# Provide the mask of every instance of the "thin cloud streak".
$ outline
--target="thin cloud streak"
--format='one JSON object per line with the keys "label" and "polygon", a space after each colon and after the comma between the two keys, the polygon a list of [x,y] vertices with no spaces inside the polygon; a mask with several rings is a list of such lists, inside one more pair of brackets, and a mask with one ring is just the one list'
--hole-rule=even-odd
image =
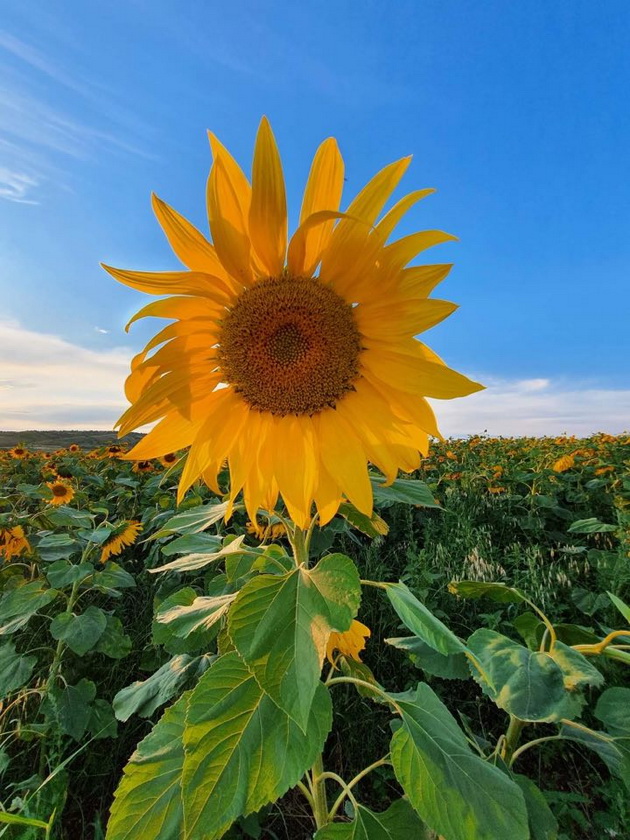
{"label": "thin cloud streak", "polygon": [[[15,322],[0,322],[0,428],[8,430],[45,429],[110,429],[126,406],[123,389],[133,351],[130,346],[100,351],[87,349],[58,336],[30,330]],[[443,432],[446,436],[462,436],[484,433],[507,436],[572,434],[586,436],[598,431],[621,433],[627,431],[630,414],[630,390],[600,388],[588,383],[570,381],[556,382],[543,378],[514,381],[476,376],[489,385],[486,390],[460,400],[432,400]]]}

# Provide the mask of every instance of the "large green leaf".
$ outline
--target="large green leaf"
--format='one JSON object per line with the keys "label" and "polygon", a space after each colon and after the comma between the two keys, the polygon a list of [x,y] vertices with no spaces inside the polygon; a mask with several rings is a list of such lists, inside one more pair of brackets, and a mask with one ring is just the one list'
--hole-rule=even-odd
{"label": "large green leaf", "polygon": [[222,618],[228,611],[237,594],[233,593],[214,596],[198,596],[189,604],[181,604],[160,608],[156,614],[155,621],[160,624],[167,624],[174,636],[184,639],[191,633],[202,630],[207,630]]}
{"label": "large green leaf", "polygon": [[320,753],[332,722],[331,703],[328,691],[319,682],[305,733],[264,692],[237,653],[223,655],[205,674],[190,697],[184,737],[185,755],[182,786],[183,790],[185,834],[187,840],[217,840],[237,817],[251,813],[276,800],[298,782]]}
{"label": "large green leaf", "polygon": [[229,612],[229,632],[236,648],[262,687],[286,713],[304,729],[309,719],[311,705],[318,684],[330,631],[342,632],[349,629],[358,609],[361,593],[358,573],[351,559],[341,554],[327,555],[312,569],[301,567],[283,575],[261,575],[253,579],[240,591]]}
{"label": "large green leaf", "polygon": [[428,608],[417,599],[403,582],[384,584],[387,595],[397,614],[403,623],[413,634],[421,639],[433,649],[443,654],[462,653],[466,652],[466,646],[446,625],[430,612]]}
{"label": "large green leaf", "polygon": [[618,526],[614,525],[601,523],[597,518],[593,517],[587,519],[574,521],[568,528],[569,533],[587,534],[613,532],[616,531]]}
{"label": "large green leaf", "polygon": [[502,771],[471,750],[465,736],[450,713],[428,685],[420,683],[414,691],[389,695],[401,714],[402,722],[393,735],[391,749],[392,761],[397,778],[417,812],[428,825],[447,840],[529,840],[528,819],[523,795],[517,784]]}
{"label": "large green leaf", "polygon": [[60,559],[49,566],[46,571],[46,575],[51,585],[59,590],[72,585],[77,581],[81,581],[91,576],[94,572],[94,568],[91,563],[71,564],[67,559]]}
{"label": "large green leaf", "polygon": [[98,607],[91,605],[82,613],[78,615],[65,612],[56,616],[51,623],[50,632],[54,639],[64,641],[69,648],[78,655],[81,656],[94,647],[104,633],[107,626],[107,619],[105,613]]}
{"label": "large green leaf", "polygon": [[[560,735],[564,738],[580,744],[595,752],[607,766],[610,772],[622,780],[630,791],[630,731],[626,734],[617,735],[606,732],[593,730],[578,723],[566,721],[561,728]],[[628,717],[627,706],[623,712]]]}
{"label": "large green leaf", "polygon": [[19,654],[12,642],[7,641],[0,646],[0,700],[5,698],[12,692],[20,688],[28,682],[37,661],[36,656]]}
{"label": "large green leaf", "polygon": [[124,632],[124,627],[120,619],[115,616],[106,615],[106,627],[95,646],[94,650],[107,656],[114,659],[121,659],[127,656],[131,651],[133,643],[129,635]]}
{"label": "large green leaf", "polygon": [[557,840],[558,834],[558,824],[542,792],[528,777],[518,774],[513,774],[514,780],[523,793],[527,810],[531,840]]}
{"label": "large green leaf", "polygon": [[607,592],[608,595],[613,604],[618,610],[628,623],[630,623],[630,607],[622,599],[610,592]]}
{"label": "large green leaf", "polygon": [[151,536],[152,540],[173,533],[187,534],[200,532],[224,518],[228,507],[228,501],[224,503],[200,505],[177,514],[164,523],[159,531]]}
{"label": "large green leaf", "polygon": [[198,570],[228,555],[239,554],[247,554],[251,552],[248,547],[242,545],[245,536],[243,535],[238,537],[226,544],[218,551],[210,553],[199,553],[189,554],[172,561],[165,565],[147,570],[152,573],[159,573],[169,571],[181,572]]}
{"label": "large green leaf", "polygon": [[123,777],[116,791],[107,828],[106,840],[142,840],[152,838],[163,840],[184,840],[183,812],[181,790],[181,777],[184,759],[183,737],[188,696],[185,694],[167,710],[151,731],[138,745],[125,768]]}
{"label": "large green leaf", "polygon": [[149,717],[162,705],[172,698],[189,678],[210,664],[211,657],[192,657],[186,654],[182,654],[174,657],[144,681],[137,681],[119,691],[113,699],[113,707],[118,720],[125,721],[134,713],[138,714],[143,717]]}
{"label": "large green leaf", "polygon": [[394,480],[390,485],[384,485],[375,478],[371,477],[375,505],[382,507],[388,507],[395,503],[400,503],[433,508],[441,508],[430,489],[424,481],[403,478]]}
{"label": "large green leaf", "polygon": [[96,696],[96,685],[91,681],[83,678],[78,684],[55,688],[46,699],[45,710],[48,717],[52,717],[61,731],[78,741],[82,738],[88,725],[92,710],[90,705]]}
{"label": "large green leaf", "polygon": [[467,657],[464,653],[444,654],[438,652],[417,636],[384,639],[386,643],[405,651],[414,665],[432,675],[447,679],[469,679],[470,675]]}
{"label": "large green leaf", "polygon": [[[580,695],[565,688],[565,676],[561,667],[548,653],[530,650],[497,632],[482,628],[474,632],[467,643],[475,658],[470,665],[473,676],[488,696],[501,708],[522,720],[536,722],[550,722],[573,717],[580,712],[581,704]],[[582,680],[586,677],[582,674],[575,679]]]}
{"label": "large green leaf", "polygon": [[41,581],[35,580],[4,593],[0,598],[0,636],[11,634],[26,624],[33,615],[53,601],[60,594],[57,590],[43,587]]}
{"label": "large green leaf", "polygon": [[630,688],[618,686],[609,688],[600,695],[595,710],[595,715],[606,727],[612,734],[630,737]]}
{"label": "large green leaf", "polygon": [[450,581],[448,588],[450,592],[463,598],[476,599],[486,597],[493,601],[500,603],[516,603],[523,602],[527,600],[526,596],[517,589],[498,582],[488,582],[468,580]]}
{"label": "large green leaf", "polygon": [[369,537],[374,538],[387,534],[389,530],[388,524],[374,511],[370,517],[362,513],[349,502],[345,502],[340,505],[338,512],[343,517],[353,526]]}
{"label": "large green leaf", "polygon": [[428,840],[429,835],[421,820],[406,799],[396,800],[385,812],[376,813],[361,805],[357,807],[354,819],[351,823],[332,823],[320,829],[315,835],[313,840],[424,840]]}

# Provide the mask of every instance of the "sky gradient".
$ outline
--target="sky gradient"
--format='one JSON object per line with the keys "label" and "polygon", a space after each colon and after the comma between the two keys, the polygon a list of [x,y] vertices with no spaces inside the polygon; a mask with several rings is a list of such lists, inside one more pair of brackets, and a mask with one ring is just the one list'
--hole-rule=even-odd
{"label": "sky gradient", "polygon": [[179,267],[149,208],[152,190],[205,230],[205,182],[210,161],[205,129],[211,128],[249,171],[256,128],[263,112],[270,118],[283,157],[290,211],[295,222],[312,154],[323,137],[336,135],[346,162],[345,205],[378,168],[408,153],[415,157],[398,193],[429,186],[439,191],[411,211],[399,232],[438,227],[458,235],[461,241],[431,250],[428,261],[457,264],[438,294],[461,305],[453,316],[425,336],[428,343],[455,368],[490,386],[472,398],[435,405],[446,433],[536,434],[618,432],[630,427],[629,331],[630,297],[630,110],[627,101],[630,84],[630,6],[627,1],[533,0],[518,3],[448,0],[381,2],[179,2],[163,0],[59,0],[4,0],[0,26],[0,280],[4,305],[0,317],[0,428],[109,428],[124,406],[122,386],[129,359],[156,327],[141,324],[126,336],[123,323],[147,298],[118,285],[99,268],[100,261],[128,268],[167,270]]}

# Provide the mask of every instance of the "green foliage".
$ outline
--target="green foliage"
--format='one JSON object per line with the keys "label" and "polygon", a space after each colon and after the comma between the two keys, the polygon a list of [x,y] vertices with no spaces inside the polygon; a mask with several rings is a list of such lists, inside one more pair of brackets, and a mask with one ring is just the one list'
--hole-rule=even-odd
{"label": "green foliage", "polygon": [[502,770],[485,761],[469,747],[465,736],[450,713],[428,685],[420,683],[414,691],[389,695],[401,715],[402,725],[395,730],[391,747],[392,761],[397,777],[415,809],[433,830],[452,840],[526,840],[529,836],[527,814],[521,790]]}
{"label": "green foliage", "polygon": [[411,840],[429,840],[429,835],[424,825],[407,800],[401,799],[392,804],[385,812],[376,813],[363,806],[358,805],[351,823],[332,823],[319,830],[314,836],[314,840]]}

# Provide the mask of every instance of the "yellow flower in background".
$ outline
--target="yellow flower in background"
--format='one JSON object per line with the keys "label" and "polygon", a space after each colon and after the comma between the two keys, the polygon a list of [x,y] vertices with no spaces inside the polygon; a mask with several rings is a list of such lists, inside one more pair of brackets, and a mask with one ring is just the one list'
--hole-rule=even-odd
{"label": "yellow flower in background", "polygon": [[246,527],[247,533],[254,536],[260,541],[267,539],[277,540],[286,535],[286,528],[282,522],[276,522],[272,524],[261,524],[259,520],[246,522]]}
{"label": "yellow flower in background", "polygon": [[330,663],[334,665],[334,656],[335,650],[340,654],[361,662],[360,652],[365,648],[367,638],[371,637],[371,632],[369,628],[357,620],[353,620],[352,624],[349,630],[343,633],[331,632],[327,646],[326,656]]}
{"label": "yellow flower in background", "polygon": [[149,460],[142,460],[137,462],[133,465],[132,470],[134,472],[141,473],[145,473],[153,471],[154,467],[152,462]]}
{"label": "yellow flower in background", "polygon": [[25,448],[20,446],[16,446],[8,450],[11,457],[15,459],[22,459],[27,457],[28,452]]}
{"label": "yellow flower in background", "polygon": [[81,451],[81,447],[77,444],[71,444],[68,448],[68,452],[75,454]]}
{"label": "yellow flower in background", "polygon": [[451,265],[407,266],[428,247],[456,239],[443,231],[423,231],[389,242],[395,227],[414,204],[434,191],[428,188],[408,194],[378,218],[409,164],[407,157],[382,169],[341,214],[339,210],[345,168],[335,140],[326,139],[316,152],[307,182],[297,229],[289,241],[284,179],[278,150],[268,122],[263,117],[256,140],[251,184],[229,152],[210,134],[213,162],[206,192],[212,243],[165,202],[154,196],[152,205],[172,247],[188,271],[150,273],[105,267],[118,281],[149,294],[173,296],[146,305],[131,321],[150,316],[174,319],[133,360],[125,391],[132,404],[118,423],[121,436],[146,423],[159,422],[126,457],[140,461],[190,446],[180,481],[178,501],[199,477],[218,493],[217,475],[226,459],[230,468],[230,503],[242,492],[252,522],[259,508],[273,510],[280,494],[294,522],[305,528],[315,502],[322,525],[333,517],[345,497],[367,516],[372,512],[372,492],[367,466],[371,461],[391,482],[400,470],[415,471],[428,448],[428,435],[440,436],[432,410],[424,397],[448,399],[469,394],[483,387],[451,369],[415,336],[445,319],[456,305],[427,297],[450,270]]}
{"label": "yellow flower in background", "polygon": [[48,483],[47,484],[52,493],[52,497],[48,502],[56,507],[70,502],[75,494],[74,488],[62,481],[56,480]]}
{"label": "yellow flower in background", "polygon": [[30,553],[31,547],[22,526],[16,526],[8,528],[0,528],[0,557],[4,557],[4,560],[8,562],[15,556],[19,556],[23,553]]}
{"label": "yellow flower in background", "polygon": [[552,468],[555,472],[562,472],[566,471],[570,469],[575,465],[575,461],[573,455],[564,455],[555,461]]}
{"label": "yellow flower in background", "polygon": [[105,452],[104,457],[114,458],[118,458],[122,456],[125,451],[123,447],[116,444],[108,446]]}
{"label": "yellow flower in background", "polygon": [[606,465],[608,466],[603,466],[595,469],[594,474],[597,475],[601,475],[609,473],[614,471],[615,469],[616,468],[612,465]]}
{"label": "yellow flower in background", "polygon": [[118,556],[127,547],[135,543],[139,534],[142,529],[142,524],[135,520],[125,520],[117,527],[103,544],[101,550],[100,562],[105,563],[112,556]]}
{"label": "yellow flower in background", "polygon": [[160,463],[165,467],[169,467],[176,463],[179,459],[179,456],[172,452],[169,452],[160,457]]}

